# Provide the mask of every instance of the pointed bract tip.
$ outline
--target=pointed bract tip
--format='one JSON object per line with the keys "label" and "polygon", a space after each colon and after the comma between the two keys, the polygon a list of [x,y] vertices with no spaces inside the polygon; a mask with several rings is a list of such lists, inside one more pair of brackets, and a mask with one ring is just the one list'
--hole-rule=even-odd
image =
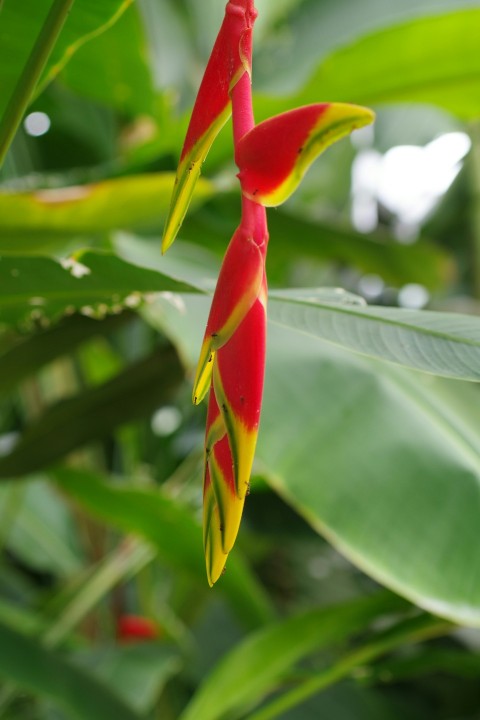
{"label": "pointed bract tip", "polygon": [[209,469],[207,464],[205,471],[203,507],[203,537],[207,579],[211,588],[222,574],[227,560],[227,556],[223,551],[221,521],[213,487],[211,483]]}
{"label": "pointed bract tip", "polygon": [[210,587],[214,585],[224,573],[226,565],[227,557],[223,552],[220,554],[214,552],[211,559],[206,553],[206,566],[207,580]]}
{"label": "pointed bract tip", "polygon": [[204,340],[201,350],[193,386],[192,395],[192,401],[194,405],[198,405],[202,401],[209,389],[212,373],[215,352],[212,348],[212,340],[207,336]]}
{"label": "pointed bract tip", "polygon": [[223,553],[228,554],[233,547],[239,530],[244,504],[244,497],[240,498],[236,492],[234,473],[234,465],[228,437],[225,435],[215,443],[208,458],[208,467],[218,509]]}
{"label": "pointed bract tip", "polygon": [[161,254],[164,255],[173,243],[175,238],[175,233],[165,230],[162,238],[161,249]]}

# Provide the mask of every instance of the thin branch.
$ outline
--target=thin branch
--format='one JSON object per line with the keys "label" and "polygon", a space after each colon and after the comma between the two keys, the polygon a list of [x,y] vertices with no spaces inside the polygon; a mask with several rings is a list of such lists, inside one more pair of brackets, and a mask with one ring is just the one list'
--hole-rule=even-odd
{"label": "thin branch", "polygon": [[74,0],[54,0],[48,15],[34,45],[21,75],[10,99],[0,124],[0,168],[16,133],[39,79],[72,7]]}

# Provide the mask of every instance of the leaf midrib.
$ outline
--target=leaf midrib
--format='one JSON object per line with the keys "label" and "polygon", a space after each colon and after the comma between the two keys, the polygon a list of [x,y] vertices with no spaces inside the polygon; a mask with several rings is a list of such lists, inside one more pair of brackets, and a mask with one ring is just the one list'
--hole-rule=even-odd
{"label": "leaf midrib", "polygon": [[[359,317],[364,320],[396,327],[412,333],[417,333],[430,337],[435,337],[443,340],[461,345],[469,345],[476,348],[480,348],[480,341],[472,340],[464,337],[460,338],[454,335],[436,330],[427,329],[423,327],[409,324],[405,322],[394,320],[373,315],[347,307],[337,305],[334,303],[310,303],[306,301],[294,299],[284,299],[277,296],[268,298],[272,302],[282,302],[286,304],[290,304],[299,305],[311,309],[319,308],[323,310],[346,315],[353,317]],[[272,322],[281,325],[285,325],[285,323],[272,318]],[[307,333],[313,335],[311,331]],[[450,314],[455,317],[454,313]]]}

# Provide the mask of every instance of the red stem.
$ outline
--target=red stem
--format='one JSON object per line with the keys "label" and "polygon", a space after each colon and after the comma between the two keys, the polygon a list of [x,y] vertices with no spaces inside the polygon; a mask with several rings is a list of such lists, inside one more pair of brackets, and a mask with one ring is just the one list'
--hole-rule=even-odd
{"label": "red stem", "polygon": [[235,151],[241,137],[252,129],[255,124],[253,112],[252,98],[251,79],[246,70],[234,86],[231,93],[233,134]]}
{"label": "red stem", "polygon": [[[250,75],[246,71],[235,85],[231,92],[233,135],[235,152],[241,138],[255,126],[253,111],[251,81]],[[268,240],[268,231],[265,207],[242,195],[242,210],[241,225],[260,247],[265,245],[265,253]]]}

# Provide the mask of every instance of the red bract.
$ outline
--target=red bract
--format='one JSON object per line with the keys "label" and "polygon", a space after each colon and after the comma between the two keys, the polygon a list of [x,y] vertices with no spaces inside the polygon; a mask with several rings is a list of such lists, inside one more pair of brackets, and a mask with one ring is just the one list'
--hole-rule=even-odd
{"label": "red bract", "polygon": [[193,401],[196,405],[202,400],[208,390],[215,352],[227,342],[256,300],[262,286],[264,275],[265,244],[261,249],[246,230],[240,226],[235,233],[227,250],[218,279],[202,346],[193,392]]}
{"label": "red bract", "polygon": [[253,0],[232,0],[227,3],[225,17],[215,43],[199,89],[192,113],[183,148],[177,173],[170,211],[165,227],[162,243],[163,253],[172,244],[185,215],[204,160],[215,138],[231,114],[231,90],[245,72],[251,75],[251,53],[253,24],[257,15]]}
{"label": "red bract", "polygon": [[273,206],[281,204],[293,193],[311,164],[320,153],[330,145],[353,130],[372,122],[374,115],[369,109],[353,105],[340,103],[323,103],[297,108],[262,122],[241,138],[236,148],[235,159],[240,170],[239,175],[243,193],[248,197],[265,206]]}
{"label": "red bract", "polygon": [[267,287],[265,263],[268,240],[265,206],[280,204],[293,192],[311,163],[328,146],[353,130],[372,121],[373,113],[366,108],[338,103],[315,104],[284,113],[254,126],[251,87],[251,45],[253,24],[256,16],[253,0],[231,0],[226,7],[226,14],[200,87],[183,148],[163,239],[163,251],[172,243],[184,217],[204,158],[219,129],[232,113],[235,155],[242,192],[242,211],[241,222],[228,247],[217,283],[202,346],[193,389],[193,402],[198,404],[210,389],[205,442],[204,485],[204,543],[208,581],[212,585],[221,575],[236,538],[249,485],[260,419],[265,364]]}

